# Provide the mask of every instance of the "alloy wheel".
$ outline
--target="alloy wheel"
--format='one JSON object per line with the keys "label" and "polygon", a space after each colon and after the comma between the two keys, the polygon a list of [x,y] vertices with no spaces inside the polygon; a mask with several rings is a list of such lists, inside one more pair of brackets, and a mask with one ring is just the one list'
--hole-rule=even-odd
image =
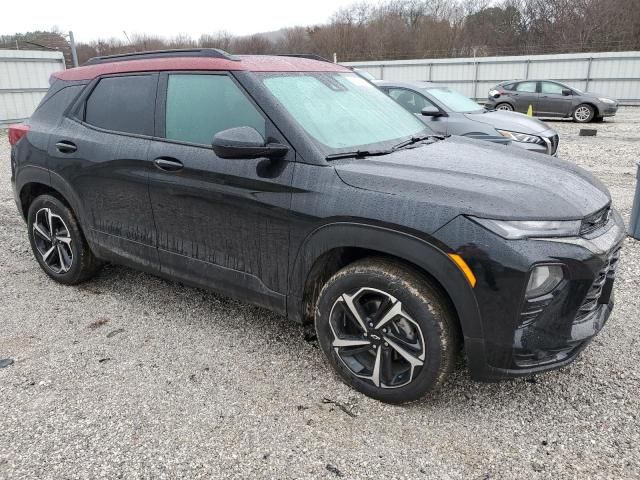
{"label": "alloy wheel", "polygon": [[52,212],[50,208],[43,208],[37,211],[32,227],[34,242],[43,262],[53,273],[62,274],[69,271],[73,263],[72,239],[70,235],[70,231],[61,217]]}
{"label": "alloy wheel", "polygon": [[503,111],[513,111],[513,108],[508,104],[504,103],[497,106],[496,110]]}
{"label": "alloy wheel", "polygon": [[581,106],[576,109],[575,114],[574,114],[576,119],[580,122],[584,122],[588,121],[591,116],[591,111],[588,107],[584,106]]}
{"label": "alloy wheel", "polygon": [[336,354],[353,375],[371,382],[378,388],[397,388],[407,385],[415,379],[424,363],[426,354],[424,338],[420,327],[405,310],[401,302],[393,296],[381,290],[365,287],[353,293],[343,293],[334,303],[330,312],[329,323],[333,335],[332,348]]}

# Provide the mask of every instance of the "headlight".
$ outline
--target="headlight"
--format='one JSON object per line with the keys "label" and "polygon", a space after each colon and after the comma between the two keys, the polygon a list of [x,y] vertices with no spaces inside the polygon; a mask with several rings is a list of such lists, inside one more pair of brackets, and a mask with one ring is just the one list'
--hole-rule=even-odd
{"label": "headlight", "polygon": [[488,93],[490,97],[500,96],[500,92],[498,90],[492,89],[491,91],[490,89]]}
{"label": "headlight", "polygon": [[491,231],[504,238],[512,240],[533,237],[561,237],[578,236],[580,231],[581,221],[579,220],[559,221],[555,220],[549,221],[514,221],[487,219],[473,217],[469,217],[474,221]]}
{"label": "headlight", "polygon": [[526,134],[522,133],[509,131],[496,129],[499,134],[514,141],[528,143],[532,143],[541,144],[544,142],[540,137],[533,135]]}
{"label": "headlight", "polygon": [[616,103],[615,100],[614,100],[607,98],[599,98],[600,101],[604,103],[610,104],[614,104]]}

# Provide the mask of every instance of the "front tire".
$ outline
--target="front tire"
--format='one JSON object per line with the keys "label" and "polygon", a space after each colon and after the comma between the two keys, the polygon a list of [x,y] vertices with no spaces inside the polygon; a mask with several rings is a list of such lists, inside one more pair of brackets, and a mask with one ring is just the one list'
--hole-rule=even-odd
{"label": "front tire", "polygon": [[315,323],[317,337],[329,363],[345,383],[368,396],[389,403],[400,403],[418,399],[444,382],[454,363],[457,344],[457,332],[452,314],[442,294],[419,272],[383,258],[372,258],[359,261],[345,267],[330,278],[320,292],[316,306]]}
{"label": "front tire", "polygon": [[573,113],[573,118],[575,122],[580,123],[587,123],[591,122],[594,118],[595,114],[595,110],[591,105],[585,104],[581,104],[576,107]]}
{"label": "front tire", "polygon": [[40,266],[47,275],[59,283],[70,285],[81,283],[94,275],[100,267],[100,262],[95,258],[88,245],[71,210],[56,197],[49,195],[41,195],[34,200],[29,208],[27,220],[28,228],[28,235],[33,253]]}

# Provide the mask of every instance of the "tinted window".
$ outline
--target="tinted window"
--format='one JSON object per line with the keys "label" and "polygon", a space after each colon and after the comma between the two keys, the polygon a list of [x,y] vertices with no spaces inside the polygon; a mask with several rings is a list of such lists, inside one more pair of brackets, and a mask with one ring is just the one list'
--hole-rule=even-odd
{"label": "tinted window", "polygon": [[139,75],[135,76],[111,77],[101,79],[89,97],[86,102],[85,121],[92,125],[110,130],[138,134],[153,135],[155,96],[157,80],[155,75]]}
{"label": "tinted window", "polygon": [[547,82],[542,82],[541,85],[541,92],[547,94],[555,94],[562,95],[562,91],[566,88],[561,85],[555,83]]}
{"label": "tinted window", "polygon": [[84,87],[84,85],[74,85],[72,86],[65,87],[45,97],[32,116],[32,120],[49,120],[58,119],[64,111],[73,101]]}
{"label": "tinted window", "polygon": [[169,76],[166,104],[166,138],[185,142],[210,145],[215,134],[226,129],[243,126],[253,127],[265,137],[265,120],[232,79],[225,75],[177,74]]}
{"label": "tinted window", "polygon": [[512,90],[514,90],[515,83],[510,83],[502,86],[503,89],[511,91]]}
{"label": "tinted window", "polygon": [[520,82],[522,83],[518,83],[516,87],[516,91],[521,92],[535,93],[536,91],[536,83],[538,82]]}
{"label": "tinted window", "polygon": [[421,95],[412,91],[404,89],[395,89],[391,88],[389,91],[389,95],[406,109],[415,114],[420,114],[423,108],[428,107],[436,107],[434,105]]}

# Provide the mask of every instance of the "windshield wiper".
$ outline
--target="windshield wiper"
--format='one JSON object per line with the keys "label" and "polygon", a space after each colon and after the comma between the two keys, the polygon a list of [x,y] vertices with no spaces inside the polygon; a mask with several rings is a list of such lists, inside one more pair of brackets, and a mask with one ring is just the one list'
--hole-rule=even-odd
{"label": "windshield wiper", "polygon": [[444,138],[433,135],[422,135],[418,136],[412,137],[404,141],[399,143],[392,148],[393,151],[421,142],[430,138],[440,139]]}
{"label": "windshield wiper", "polygon": [[331,160],[347,158],[362,158],[372,156],[379,156],[389,154],[393,152],[392,150],[358,150],[354,151],[346,152],[331,154],[326,156],[325,159],[327,160]]}

